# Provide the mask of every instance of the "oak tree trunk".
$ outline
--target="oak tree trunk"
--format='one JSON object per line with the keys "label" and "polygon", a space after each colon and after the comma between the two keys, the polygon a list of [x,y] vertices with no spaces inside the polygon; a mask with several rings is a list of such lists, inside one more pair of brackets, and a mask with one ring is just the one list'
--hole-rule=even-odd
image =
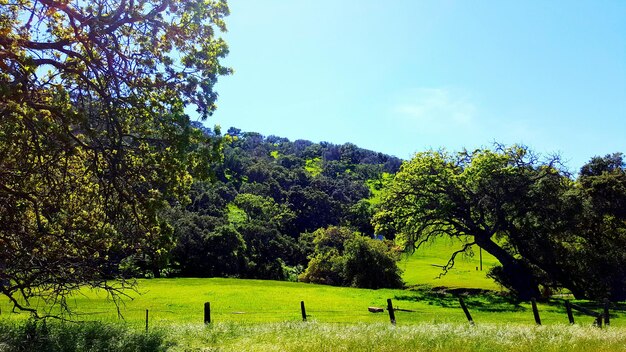
{"label": "oak tree trunk", "polygon": [[499,260],[505,273],[509,279],[510,289],[516,292],[521,300],[529,300],[532,298],[540,298],[540,292],[537,281],[531,270],[521,261],[513,256],[504,249],[492,241],[490,237],[485,237],[475,236],[475,240],[478,246],[479,246]]}

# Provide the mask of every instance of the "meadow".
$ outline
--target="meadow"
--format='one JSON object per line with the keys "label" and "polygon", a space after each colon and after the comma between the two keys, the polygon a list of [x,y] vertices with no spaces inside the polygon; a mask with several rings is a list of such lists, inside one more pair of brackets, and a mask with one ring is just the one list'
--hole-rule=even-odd
{"label": "meadow", "polygon": [[[86,290],[72,298],[70,305],[74,310],[73,320],[95,320],[109,322],[123,322],[139,328],[145,325],[145,311],[149,310],[149,324],[160,325],[203,322],[203,307],[205,302],[210,302],[212,322],[239,323],[263,323],[296,322],[301,320],[300,301],[304,301],[309,321],[344,324],[359,323],[388,323],[389,319],[387,313],[369,313],[368,306],[386,307],[387,298],[392,299],[398,325],[421,323],[463,323],[467,322],[456,295],[442,291],[416,290],[393,290],[389,289],[371,290],[286,282],[255,280],[182,278],[143,280],[138,281],[140,294],[134,294],[134,300],[126,300],[120,307],[121,318],[117,313],[115,307],[102,292]],[[477,324],[486,323],[535,324],[529,303],[515,302],[494,292],[465,296],[465,301]],[[557,300],[540,304],[541,319],[546,325],[566,323],[567,317],[562,303]],[[590,317],[581,316],[577,319],[588,326],[594,320]],[[626,326],[626,320],[615,319],[613,326]],[[2,311],[9,312],[9,306],[4,304]],[[25,319],[28,314],[18,314]],[[9,317],[14,314],[2,314]]]}
{"label": "meadow", "polygon": [[[480,265],[478,253],[472,256],[458,256],[455,267],[445,276],[438,278],[451,248],[460,244],[440,239],[401,261],[408,288],[403,290],[391,289],[368,290],[291,282],[213,278],[142,279],[137,282],[138,292],[119,306],[119,312],[103,292],[86,290],[72,297],[69,305],[73,310],[72,320],[102,322],[116,326],[120,324],[139,332],[145,329],[145,314],[149,311],[149,330],[161,335],[169,350],[248,351],[389,350],[469,351],[586,350],[626,350],[626,315],[618,310],[612,311],[610,329],[592,328],[593,318],[575,313],[576,326],[569,326],[562,299],[554,299],[538,304],[543,326],[535,326],[530,303],[517,302],[500,293],[498,285],[485,276],[488,268],[496,263],[493,257],[483,254],[483,271],[477,270]],[[1,303],[0,323],[9,324],[25,320],[28,314],[11,314],[8,302]],[[368,306],[385,307],[388,297],[394,303],[397,325],[390,325],[388,313],[369,313]],[[458,296],[463,296],[476,324],[470,325],[459,305]],[[203,323],[203,305],[210,301],[212,323],[206,327]],[[300,301],[305,301],[308,322],[302,322]],[[589,302],[576,302],[592,307]]]}
{"label": "meadow", "polygon": [[482,251],[482,271],[480,263],[480,253],[478,249],[473,250],[470,254],[460,254],[456,257],[454,266],[447,274],[442,276],[442,266],[446,264],[452,252],[462,248],[462,242],[456,238],[439,238],[421,246],[416,252],[405,255],[398,265],[403,269],[403,279],[408,286],[423,285],[430,287],[463,288],[502,291],[501,287],[491,279],[487,277],[487,271],[499,263],[492,255]]}

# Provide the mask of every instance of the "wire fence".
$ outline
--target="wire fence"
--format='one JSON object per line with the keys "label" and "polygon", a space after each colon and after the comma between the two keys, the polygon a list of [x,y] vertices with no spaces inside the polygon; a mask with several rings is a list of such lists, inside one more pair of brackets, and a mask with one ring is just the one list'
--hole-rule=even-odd
{"label": "wire fence", "polygon": [[[285,303],[268,302],[251,309],[249,304],[243,309],[243,305],[225,304],[221,302],[206,302],[201,306],[173,303],[157,307],[151,306],[147,309],[123,304],[114,309],[107,309],[102,306],[91,307],[87,305],[68,313],[72,320],[84,321],[91,320],[116,320],[130,322],[134,324],[145,324],[147,330],[150,325],[186,321],[191,323],[240,322],[258,323],[265,322],[300,321],[315,320],[332,323],[342,323],[368,321],[388,322],[394,325],[398,322],[416,322],[415,315],[420,315],[423,321],[435,321],[440,314],[435,312],[436,308],[426,308],[422,309],[412,306],[408,309],[393,303],[393,299],[389,299],[378,305],[355,309],[351,307],[344,309],[334,308],[330,309],[316,304],[307,305],[305,301],[293,302],[286,307]],[[624,310],[623,305],[605,300],[599,305],[588,307],[575,304],[567,300],[562,300],[558,308],[553,303],[552,318],[556,313],[563,317],[563,321],[572,324],[590,321],[587,317],[593,320],[593,325],[598,327],[609,326],[614,319],[623,314]],[[457,304],[448,303],[445,317],[460,321],[467,321],[470,325],[479,324],[486,314],[498,314],[497,310],[491,312],[487,311],[481,306],[474,306],[459,296]],[[532,315],[527,312],[523,313],[527,322],[543,325],[542,314],[533,298],[531,303]],[[543,314],[549,312],[545,305]]]}
{"label": "wire fence", "polygon": [[[332,309],[319,309],[319,307],[307,307],[305,302],[301,300],[299,312],[294,304],[292,310],[288,311],[284,309],[234,310],[207,302],[203,307],[199,307],[196,313],[188,317],[197,322],[203,321],[206,325],[218,321],[251,322],[294,321],[300,320],[305,321],[320,319],[324,321],[342,323],[362,320],[358,318],[369,317],[375,314],[380,322],[387,321],[395,325],[399,315],[400,319],[411,314],[432,314],[432,311],[408,309],[394,307],[392,299],[388,299],[385,307],[371,306],[360,311]],[[611,321],[615,316],[611,317],[611,303],[607,299],[599,311],[594,310],[565,301],[564,306],[569,324],[575,324],[574,311],[579,318],[586,316],[593,318],[593,324],[599,328],[610,325]],[[129,309],[124,311],[124,314],[136,315],[145,313],[145,321],[146,329],[149,328],[151,319],[157,323],[169,321],[178,321],[181,311],[162,309]],[[460,316],[464,315],[469,324],[474,325],[475,323],[471,307],[466,304],[463,298],[459,298],[458,312]],[[542,325],[541,315],[535,300],[532,299],[532,315],[536,325]],[[80,316],[91,317],[102,315],[111,315],[111,311],[92,310],[79,313]]]}

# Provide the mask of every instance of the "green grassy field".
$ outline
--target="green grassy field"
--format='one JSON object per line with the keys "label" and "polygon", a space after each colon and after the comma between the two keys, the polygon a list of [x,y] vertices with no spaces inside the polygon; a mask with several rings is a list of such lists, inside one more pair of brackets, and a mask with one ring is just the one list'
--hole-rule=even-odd
{"label": "green grassy field", "polygon": [[465,288],[495,290],[503,290],[500,286],[486,276],[488,269],[498,264],[497,260],[489,254],[483,251],[482,256],[482,272],[480,268],[480,253],[477,247],[471,255],[458,255],[455,260],[455,265],[446,275],[439,277],[442,272],[441,266],[445,265],[454,251],[462,248],[462,242],[457,239],[442,238],[424,245],[414,253],[402,258],[399,265],[404,270],[403,278],[408,286],[419,285],[425,285],[433,287]]}
{"label": "green grassy field", "polygon": [[39,322],[35,325],[31,322],[21,325],[0,323],[0,351],[32,351],[65,352],[88,351],[92,352],[187,351],[412,351],[482,351],[486,352],[545,351],[622,351],[626,349],[624,328],[599,329],[592,327],[558,325],[548,326],[485,324],[473,326],[457,323],[428,324],[424,323],[399,326],[381,323],[336,324],[313,322],[292,322],[253,324],[227,323],[199,324],[172,324],[150,328],[148,332],[129,328],[122,324],[105,324],[99,323],[73,324],[54,321],[46,323]]}
{"label": "green grassy field", "polygon": [[[201,279],[191,278],[138,280],[138,293],[119,307],[123,319],[119,317],[115,307],[102,292],[86,290],[72,297],[69,303],[75,314],[72,319],[124,324],[140,331],[145,325],[145,311],[149,311],[149,328],[164,331],[174,350],[248,350],[252,351],[283,350],[313,351],[318,350],[461,350],[465,351],[592,350],[591,346],[602,347],[596,350],[626,350],[626,315],[619,311],[613,311],[610,331],[591,328],[593,318],[576,314],[577,327],[569,327],[562,300],[554,300],[538,304],[543,327],[535,326],[530,304],[515,302],[498,293],[499,287],[485,276],[487,269],[496,263],[492,256],[483,255],[483,272],[475,269],[479,266],[478,255],[457,258],[456,268],[441,278],[437,278],[451,251],[458,243],[441,240],[423,248],[401,262],[409,289],[401,290],[384,289],[372,290],[275,281],[226,279],[222,278]],[[464,297],[477,325],[470,327],[459,305],[458,296],[465,289],[496,290]],[[397,326],[391,326],[387,313],[371,313],[366,309],[371,306],[385,307],[387,298],[392,298],[396,312]],[[27,319],[27,314],[11,314],[9,301],[1,301],[0,322],[13,322]],[[208,328],[202,325],[204,302],[210,302],[212,323]],[[305,301],[308,317],[306,324],[301,322],[300,301]]]}
{"label": "green grassy field", "polygon": [[[161,325],[203,322],[203,302],[210,302],[213,322],[259,323],[294,322],[301,320],[300,301],[305,301],[309,321],[346,324],[359,323],[386,323],[389,319],[386,313],[369,313],[367,308],[371,306],[385,307],[387,298],[393,299],[394,307],[409,311],[396,311],[397,325],[408,325],[416,323],[463,323],[467,321],[454,295],[435,291],[411,290],[370,290],[286,282],[254,280],[217,279],[163,279],[141,280],[137,284],[141,295],[136,295],[134,300],[125,302],[120,311],[125,321],[132,326],[141,327],[145,321],[145,309],[149,310],[150,324]],[[478,323],[534,324],[532,312],[529,304],[512,302],[498,294],[467,296],[465,299],[474,319]],[[102,293],[85,290],[71,299],[70,306],[75,309],[75,319],[114,322],[120,321],[114,306]],[[562,302],[554,301],[539,305],[543,323],[547,325],[564,324],[567,320]],[[24,318],[28,314],[6,314],[9,310],[8,302],[4,302],[2,308],[2,318]],[[614,313],[613,327],[626,326],[625,315]],[[582,325],[591,325],[593,318],[577,315],[577,320]]]}
{"label": "green grassy field", "polygon": [[[492,256],[484,254],[483,259],[483,271],[475,270],[479,265],[478,255],[471,257],[459,255],[454,269],[442,278],[438,277],[451,252],[461,244],[457,241],[440,240],[425,246],[415,253],[402,259],[400,265],[404,271],[403,278],[409,287],[417,287],[421,290],[370,290],[276,281],[225,279],[221,278],[203,279],[190,278],[138,280],[138,293],[131,293],[134,299],[126,301],[119,309],[125,320],[132,324],[143,324],[146,308],[149,312],[151,321],[167,324],[172,323],[201,322],[203,313],[202,309],[204,302],[211,302],[213,316],[216,321],[237,322],[269,322],[296,321],[300,319],[299,303],[304,299],[310,318],[322,322],[352,323],[357,322],[381,322],[389,318],[383,314],[372,314],[367,311],[368,306],[385,306],[387,297],[393,299],[395,306],[417,312],[398,312],[398,321],[410,323],[423,321],[458,322],[465,319],[454,296],[426,292],[427,287],[469,288],[499,290],[498,286],[485,276],[488,268],[496,263]],[[85,290],[71,298],[70,305],[82,320],[119,321],[117,310],[102,292]],[[512,322],[532,321],[525,305],[494,308],[509,315]],[[489,301],[501,306],[504,301],[496,295],[468,298],[468,303],[474,300],[482,307]],[[499,321],[490,314],[483,318],[481,311],[476,311],[477,317],[486,321]],[[0,305],[4,313],[11,309],[7,301]],[[546,319],[556,321],[562,320],[561,316]]]}
{"label": "green grassy field", "polygon": [[601,330],[596,328],[576,326],[508,326],[501,324],[492,324],[476,326],[469,326],[465,324],[416,324],[404,326],[393,326],[381,323],[344,325],[317,323],[272,323],[260,325],[218,324],[207,327],[196,325],[181,325],[168,335],[178,340],[178,344],[172,347],[172,351],[294,351],[298,352],[313,351],[416,351],[497,352],[540,351],[544,352],[585,351],[626,351],[626,338],[622,329]]}

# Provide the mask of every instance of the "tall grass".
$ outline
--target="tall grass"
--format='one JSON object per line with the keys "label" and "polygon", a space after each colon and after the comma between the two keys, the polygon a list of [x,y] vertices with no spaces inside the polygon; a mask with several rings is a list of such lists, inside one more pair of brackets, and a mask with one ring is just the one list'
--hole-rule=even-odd
{"label": "tall grass", "polygon": [[55,321],[48,322],[41,320],[29,320],[10,323],[6,321],[0,322],[0,352],[19,351],[56,352],[77,352],[81,351],[100,352],[118,351],[123,352],[133,352],[166,351],[172,344],[165,342],[164,333],[160,330],[145,332],[129,328],[123,325],[107,324],[92,322],[78,324]]}
{"label": "tall grass", "polygon": [[504,351],[508,352],[527,351],[626,351],[626,336],[623,329],[600,329],[592,327],[558,325],[548,326],[489,324],[473,326],[466,324],[421,324],[401,326],[392,326],[388,324],[360,324],[348,325],[308,322],[286,323],[254,324],[220,323],[206,327],[199,325],[177,325],[169,330],[168,335],[171,340],[176,341],[176,345],[172,347],[172,351],[356,351],[461,351],[484,352]]}
{"label": "tall grass", "polygon": [[393,326],[388,323],[365,323],[345,324],[316,322],[288,322],[256,324],[230,322],[209,324],[167,324],[151,327],[149,333],[127,325],[94,322],[78,324],[72,323],[34,321],[0,322],[0,352],[27,351],[73,352],[82,351],[146,351],[292,351],[296,352],[319,351],[432,351],[490,352],[553,351],[626,351],[626,329],[613,327],[602,329],[590,326],[566,325],[537,326],[529,324],[479,324],[472,326],[466,323],[424,323]]}

